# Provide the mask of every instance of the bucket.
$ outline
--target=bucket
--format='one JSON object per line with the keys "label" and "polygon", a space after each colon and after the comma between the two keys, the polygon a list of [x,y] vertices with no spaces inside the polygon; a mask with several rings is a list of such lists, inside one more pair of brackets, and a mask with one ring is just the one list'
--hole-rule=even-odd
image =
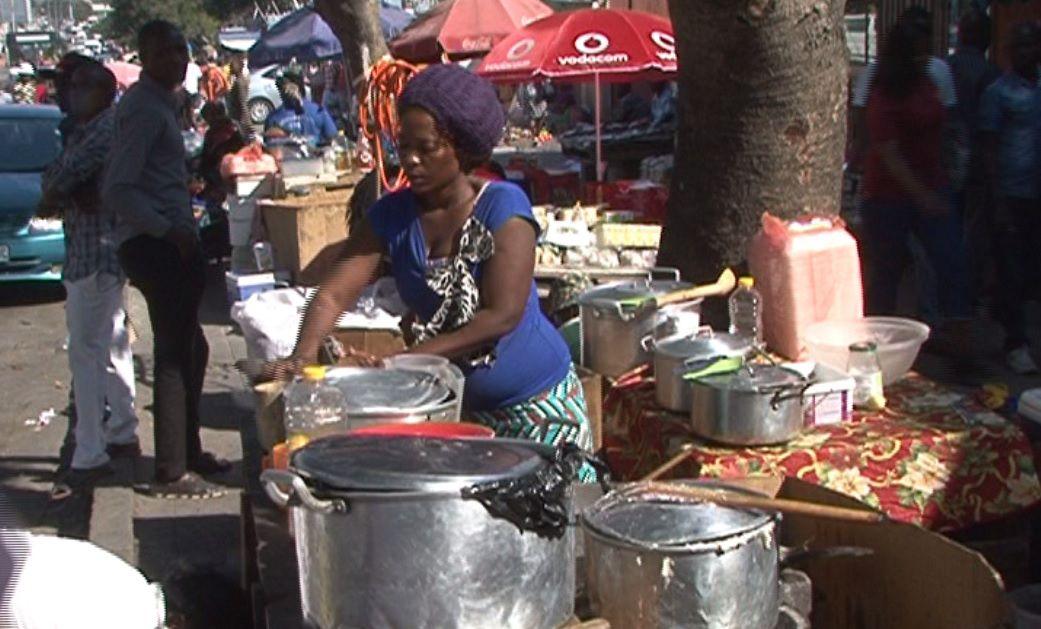
{"label": "bucket", "polygon": [[414,424],[391,423],[366,426],[351,430],[349,434],[356,436],[403,436],[453,439],[458,438],[494,438],[495,432],[490,428],[479,424],[463,422],[422,422]]}
{"label": "bucket", "polygon": [[1018,588],[1008,595],[1013,614],[1013,629],[1041,629],[1041,584],[1033,584]]}

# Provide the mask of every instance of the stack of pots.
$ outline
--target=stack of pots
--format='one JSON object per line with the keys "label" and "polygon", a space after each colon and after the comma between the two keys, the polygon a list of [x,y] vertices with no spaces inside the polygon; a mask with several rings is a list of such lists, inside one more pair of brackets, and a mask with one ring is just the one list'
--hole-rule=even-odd
{"label": "stack of pots", "polygon": [[[504,502],[509,503],[508,491],[538,476],[542,480],[553,462],[554,450],[533,442],[498,439],[435,439],[341,435],[317,440],[294,453],[289,470],[267,470],[261,475],[266,492],[278,505],[290,508],[295,537],[305,626],[327,629],[346,627],[392,627],[433,628],[494,627],[525,629],[552,629],[565,623],[573,614],[575,591],[574,527],[562,525],[553,535],[514,520],[471,496],[474,487],[502,488]],[[542,500],[564,521],[573,513],[571,482],[565,479],[551,499]]]}

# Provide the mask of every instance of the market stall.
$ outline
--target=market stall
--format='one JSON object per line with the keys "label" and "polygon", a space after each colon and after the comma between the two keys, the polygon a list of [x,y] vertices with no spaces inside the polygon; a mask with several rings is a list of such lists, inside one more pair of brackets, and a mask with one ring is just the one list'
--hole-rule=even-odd
{"label": "market stall", "polygon": [[1030,443],[1018,426],[992,412],[974,400],[914,374],[887,389],[888,406],[883,412],[869,413],[855,412],[849,422],[813,427],[784,445],[757,447],[726,447],[700,439],[691,429],[691,418],[662,409],[656,402],[654,376],[646,370],[608,386],[605,396],[605,455],[613,471],[622,479],[637,479],[672,458],[684,448],[689,448],[689,456],[668,474],[674,478],[702,477],[726,479],[788,476],[842,493],[880,510],[898,521],[916,524],[938,531],[952,531],[999,520],[1033,507],[1041,498],[1041,492]]}

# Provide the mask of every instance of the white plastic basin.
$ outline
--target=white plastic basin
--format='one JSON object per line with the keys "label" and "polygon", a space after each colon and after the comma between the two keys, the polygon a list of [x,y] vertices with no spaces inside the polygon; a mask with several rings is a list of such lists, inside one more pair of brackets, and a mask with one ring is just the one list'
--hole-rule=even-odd
{"label": "white plastic basin", "polygon": [[884,384],[888,385],[898,380],[908,373],[916,358],[922,345],[929,335],[930,329],[927,325],[911,319],[892,317],[868,317],[858,320],[819,322],[808,327],[803,335],[807,350],[813,360],[844,371],[848,368],[849,346],[854,343],[869,341],[876,343],[883,374]]}

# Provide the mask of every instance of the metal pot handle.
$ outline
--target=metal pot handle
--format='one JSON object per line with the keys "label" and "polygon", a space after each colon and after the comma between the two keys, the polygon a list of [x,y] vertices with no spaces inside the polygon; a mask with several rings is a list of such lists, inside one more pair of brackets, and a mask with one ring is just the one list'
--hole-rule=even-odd
{"label": "metal pot handle", "polygon": [[[318,499],[312,494],[304,481],[295,473],[285,470],[268,469],[263,471],[260,478],[266,493],[279,507],[284,508],[301,504],[306,507],[323,514],[349,511],[346,501],[341,499],[331,500]],[[289,491],[282,490],[282,486],[289,486]]]}
{"label": "metal pot handle", "polygon": [[656,346],[656,340],[652,334],[649,334],[641,338],[640,345],[643,350],[647,352],[653,352]]}
{"label": "metal pot handle", "polygon": [[663,275],[670,277],[674,281],[680,281],[680,273],[679,269],[672,267],[652,267],[648,272],[649,278],[653,280],[656,276]]}
{"label": "metal pot handle", "polygon": [[778,410],[781,403],[793,399],[802,399],[805,395],[806,391],[816,382],[808,381],[797,388],[797,392],[790,392],[794,387],[786,387],[777,389],[774,393],[770,401],[771,409],[775,411]]}

